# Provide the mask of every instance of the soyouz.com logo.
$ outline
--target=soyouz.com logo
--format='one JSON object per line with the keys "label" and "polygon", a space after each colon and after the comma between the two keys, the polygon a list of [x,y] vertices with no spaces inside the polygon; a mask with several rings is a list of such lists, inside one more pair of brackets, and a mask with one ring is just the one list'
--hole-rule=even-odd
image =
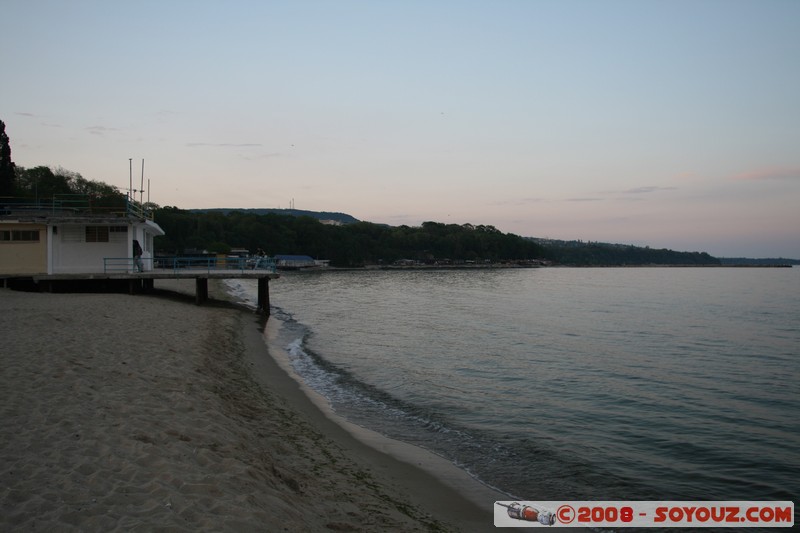
{"label": "soyouz.com logo", "polygon": [[794,503],[790,501],[496,501],[494,508],[494,526],[499,527],[705,527],[792,527],[794,523]]}

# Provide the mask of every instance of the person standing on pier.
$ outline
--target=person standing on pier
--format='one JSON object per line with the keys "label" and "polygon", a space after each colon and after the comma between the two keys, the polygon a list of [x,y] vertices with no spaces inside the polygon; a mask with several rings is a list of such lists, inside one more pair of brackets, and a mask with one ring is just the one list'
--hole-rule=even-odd
{"label": "person standing on pier", "polygon": [[138,241],[139,240],[133,240],[133,248],[134,266],[134,270],[140,272],[144,271],[142,259],[143,250]]}

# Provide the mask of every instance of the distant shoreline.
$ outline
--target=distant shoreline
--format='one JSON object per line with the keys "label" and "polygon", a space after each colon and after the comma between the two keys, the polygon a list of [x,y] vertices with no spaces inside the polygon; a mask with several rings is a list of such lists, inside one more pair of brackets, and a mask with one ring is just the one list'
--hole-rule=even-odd
{"label": "distant shoreline", "polygon": [[636,265],[570,265],[566,264],[550,265],[513,265],[493,264],[491,265],[415,265],[411,266],[389,265],[371,265],[360,267],[311,267],[282,270],[284,272],[334,272],[357,271],[440,271],[463,270],[492,270],[554,268],[754,268],[758,269],[769,268],[791,268],[795,265],[787,264],[736,264],[702,265],[683,264],[679,265],[658,264]]}

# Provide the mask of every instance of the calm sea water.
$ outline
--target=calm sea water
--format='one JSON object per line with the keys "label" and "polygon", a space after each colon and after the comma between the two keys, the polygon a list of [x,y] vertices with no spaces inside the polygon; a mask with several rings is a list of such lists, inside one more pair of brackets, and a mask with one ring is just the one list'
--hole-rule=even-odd
{"label": "calm sea water", "polygon": [[[356,423],[436,452],[514,498],[529,500],[796,500],[800,489],[800,268],[639,268],[595,269],[544,268],[515,270],[310,272],[285,274],[270,285],[274,319],[281,321],[281,343],[288,349],[296,373],[329,400],[336,411]],[[255,300],[255,286],[244,283],[240,289]]]}

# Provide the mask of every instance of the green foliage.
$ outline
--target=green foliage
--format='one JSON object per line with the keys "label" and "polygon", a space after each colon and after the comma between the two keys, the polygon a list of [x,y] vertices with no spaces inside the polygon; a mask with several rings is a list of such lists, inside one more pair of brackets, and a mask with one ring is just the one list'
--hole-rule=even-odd
{"label": "green foliage", "polygon": [[652,249],[648,247],[602,243],[585,243],[574,241],[570,242],[557,242],[546,245],[544,249],[546,257],[561,264],[587,266],[621,266],[644,265],[719,265],[721,261],[704,252],[681,252],[665,249]]}
{"label": "green foliage", "polygon": [[738,265],[761,266],[781,266],[800,265],[800,259],[780,258],[754,258],[734,257],[732,258],[720,258],[721,263],[724,265]]}
{"label": "green foliage", "polygon": [[5,123],[0,119],[0,196],[11,196],[15,194],[15,165],[11,159],[11,151],[9,139],[5,131]]}
{"label": "green foliage", "polygon": [[19,168],[17,182],[18,180],[17,195],[33,198],[51,198],[56,195],[63,195],[72,194],[72,189],[70,185],[70,177],[62,174],[55,174],[49,167],[43,166],[39,166],[29,169]]}
{"label": "green foliage", "polygon": [[231,247],[225,243],[219,242],[214,242],[209,244],[207,248],[208,251],[217,254],[227,254],[231,252]]}
{"label": "green foliage", "polygon": [[181,253],[190,248],[210,249],[213,243],[224,243],[232,247],[241,247],[253,251],[262,247],[269,255],[281,254],[304,255],[330,260],[333,266],[347,267],[375,264],[390,264],[401,259],[409,259],[422,262],[505,261],[529,260],[541,257],[541,249],[539,245],[515,235],[503,233],[491,226],[449,225],[433,222],[424,222],[421,227],[392,227],[364,222],[336,226],[323,224],[314,218],[306,216],[297,217],[272,213],[260,215],[245,211],[215,212],[200,213],[165,207],[155,211],[155,221],[166,231],[166,236],[155,240],[158,253]]}
{"label": "green foliage", "polygon": [[218,211],[200,212],[186,211],[173,207],[165,207],[155,211],[155,220],[167,233],[155,241],[157,252],[179,254],[190,248],[217,251],[221,243],[254,251],[261,247],[269,254],[307,255],[320,259],[330,260],[332,266],[349,267],[380,264],[388,265],[402,259],[430,264],[459,264],[467,261],[484,262],[522,261],[536,259],[546,259],[560,264],[589,266],[660,265],[714,265],[720,262],[706,253],[672,251],[613,244],[549,241],[546,246],[512,234],[505,234],[492,226],[466,224],[462,225],[425,222],[419,227],[400,226],[396,227],[363,222],[337,226],[325,225],[314,218],[273,213],[259,214],[249,211]]}
{"label": "green foliage", "polygon": [[102,197],[109,201],[119,200],[125,198],[116,188],[103,182],[85,179],[79,173],[67,170],[59,167],[54,169],[46,166],[38,166],[28,169],[21,167],[16,167],[16,195],[29,198],[48,199],[61,195],[82,195],[98,198]]}
{"label": "green foliage", "polygon": [[344,213],[323,211],[311,211],[295,209],[265,208],[244,208],[240,209],[220,208],[209,208],[207,209],[193,209],[194,212],[218,212],[224,214],[228,214],[234,211],[257,215],[274,214],[278,214],[291,215],[296,217],[305,216],[327,221],[335,221],[344,224],[351,224],[359,221],[352,216]]}

